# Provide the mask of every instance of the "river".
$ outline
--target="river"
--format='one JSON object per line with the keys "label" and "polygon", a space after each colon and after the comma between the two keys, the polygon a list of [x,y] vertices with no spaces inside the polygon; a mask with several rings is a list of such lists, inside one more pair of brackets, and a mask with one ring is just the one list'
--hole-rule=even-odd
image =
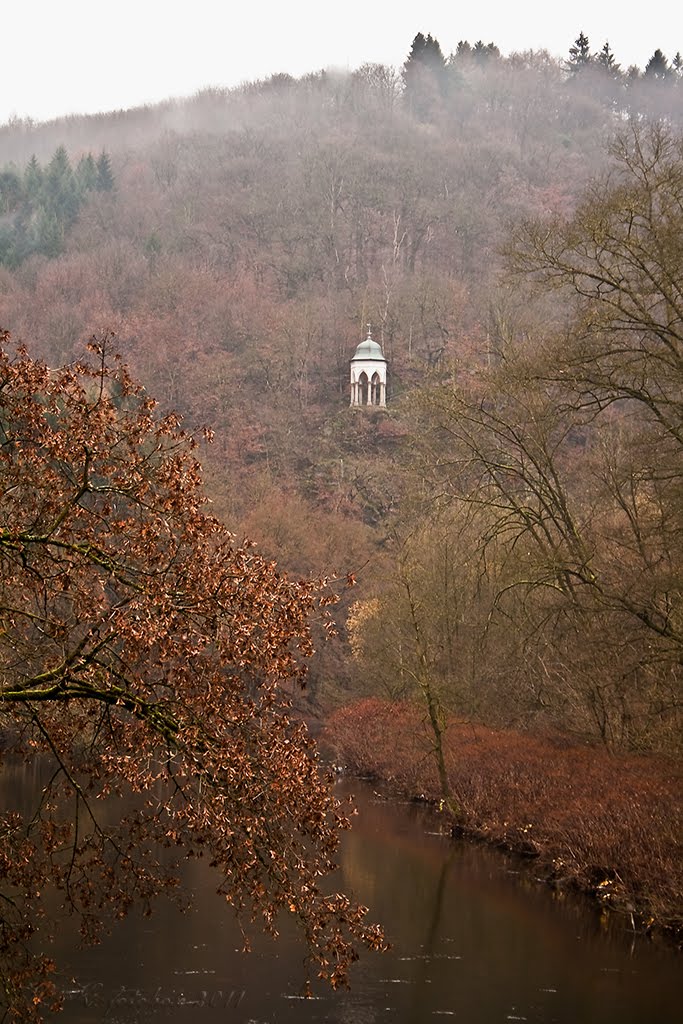
{"label": "river", "polygon": [[607,922],[584,899],[557,895],[533,878],[533,866],[480,846],[442,836],[426,809],[388,799],[367,783],[343,778],[338,784],[340,797],[354,792],[359,811],[341,849],[338,888],[351,891],[372,908],[371,918],[382,922],[393,947],[385,954],[366,954],[352,970],[351,990],[338,993],[316,986],[312,1000],[300,997],[303,949],[298,939],[285,930],[277,942],[258,936],[249,955],[241,952],[242,938],[224,904],[215,896],[209,870],[197,862],[190,868],[186,880],[193,894],[191,910],[184,914],[163,902],[149,919],[133,914],[97,947],[80,951],[67,929],[60,932],[59,947],[53,951],[71,975],[65,1009],[54,1024],[287,1024],[351,1024],[447,1022],[482,1024],[515,1021],[566,1024],[670,1024],[681,1019],[680,954],[633,934],[624,920]]}

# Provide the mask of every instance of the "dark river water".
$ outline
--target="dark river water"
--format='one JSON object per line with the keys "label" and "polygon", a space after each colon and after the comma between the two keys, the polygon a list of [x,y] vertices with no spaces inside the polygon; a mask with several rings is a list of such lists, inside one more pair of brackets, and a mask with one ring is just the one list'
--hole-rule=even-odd
{"label": "dark river water", "polygon": [[316,987],[313,999],[300,998],[303,950],[299,941],[285,932],[277,942],[259,937],[251,954],[241,953],[242,939],[223,902],[215,896],[209,870],[196,863],[186,878],[193,894],[192,909],[184,914],[163,903],[149,919],[132,915],[95,949],[79,950],[64,931],[54,953],[73,978],[64,1011],[54,1023],[75,1024],[278,1024],[288,1022],[350,1024],[446,1022],[481,1024],[516,1021],[570,1024],[665,1024],[682,1021],[681,955],[632,934],[624,920],[606,924],[586,901],[555,895],[533,879],[533,867],[489,850],[439,835],[431,817],[421,807],[384,800],[368,783],[341,780],[339,794],[355,793],[359,811],[341,849],[339,889],[351,890],[371,908],[371,919],[382,921],[393,948],[386,954],[366,954],[352,971],[352,990],[339,993]]}

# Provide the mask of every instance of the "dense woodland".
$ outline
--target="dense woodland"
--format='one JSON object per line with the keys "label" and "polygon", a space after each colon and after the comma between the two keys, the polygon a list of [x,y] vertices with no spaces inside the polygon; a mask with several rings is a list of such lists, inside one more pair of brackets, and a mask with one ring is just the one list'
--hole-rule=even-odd
{"label": "dense woodland", "polygon": [[[228,91],[212,90],[154,107],[40,124],[19,120],[0,127],[0,324],[52,367],[79,359],[92,332],[113,331],[117,350],[164,408],[180,413],[188,430],[210,426],[215,439],[202,453],[213,513],[291,573],[358,578],[336,607],[339,635],[321,651],[308,688],[309,710],[321,711],[361,696],[424,697],[438,744],[445,711],[490,725],[563,732],[619,750],[676,751],[680,743],[683,313],[683,82],[681,60],[656,53],[643,71],[620,68],[608,45],[595,52],[582,32],[563,61],[541,51],[502,56],[494,45],[460,43],[447,59],[432,36],[417,35],[403,69],[369,64],[348,75],[319,72],[298,80],[283,75]],[[368,321],[390,364],[388,411],[348,409],[348,364]]]}

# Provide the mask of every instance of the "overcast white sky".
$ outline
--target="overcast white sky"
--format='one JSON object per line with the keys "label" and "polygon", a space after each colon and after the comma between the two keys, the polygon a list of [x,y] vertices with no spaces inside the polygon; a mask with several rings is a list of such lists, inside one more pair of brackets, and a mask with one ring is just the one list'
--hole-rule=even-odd
{"label": "overcast white sky", "polygon": [[505,55],[514,50],[547,48],[553,55],[564,57],[581,29],[588,35],[593,50],[599,50],[607,39],[623,68],[636,63],[642,70],[657,46],[670,58],[683,49],[683,5],[680,0],[570,0],[565,4],[544,0],[483,0],[466,5],[455,0],[327,0],[99,0],[5,0],[1,7],[2,53],[0,88],[0,124],[13,115],[43,120],[62,115],[126,108],[174,96],[187,96],[208,85],[230,86],[285,70],[296,76],[325,67],[354,69],[368,61],[401,66],[417,31],[434,34],[447,56],[460,39],[494,41]]}

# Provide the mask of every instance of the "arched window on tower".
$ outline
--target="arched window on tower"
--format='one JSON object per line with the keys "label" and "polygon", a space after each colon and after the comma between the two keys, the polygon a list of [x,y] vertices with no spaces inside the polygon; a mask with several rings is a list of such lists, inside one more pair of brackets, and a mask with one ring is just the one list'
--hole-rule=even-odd
{"label": "arched window on tower", "polygon": [[360,396],[360,405],[367,405],[369,401],[369,383],[367,373],[361,372],[358,384]]}
{"label": "arched window on tower", "polygon": [[375,405],[380,405],[381,391],[381,384],[380,375],[376,372],[372,374],[371,383],[371,387],[370,404]]}

